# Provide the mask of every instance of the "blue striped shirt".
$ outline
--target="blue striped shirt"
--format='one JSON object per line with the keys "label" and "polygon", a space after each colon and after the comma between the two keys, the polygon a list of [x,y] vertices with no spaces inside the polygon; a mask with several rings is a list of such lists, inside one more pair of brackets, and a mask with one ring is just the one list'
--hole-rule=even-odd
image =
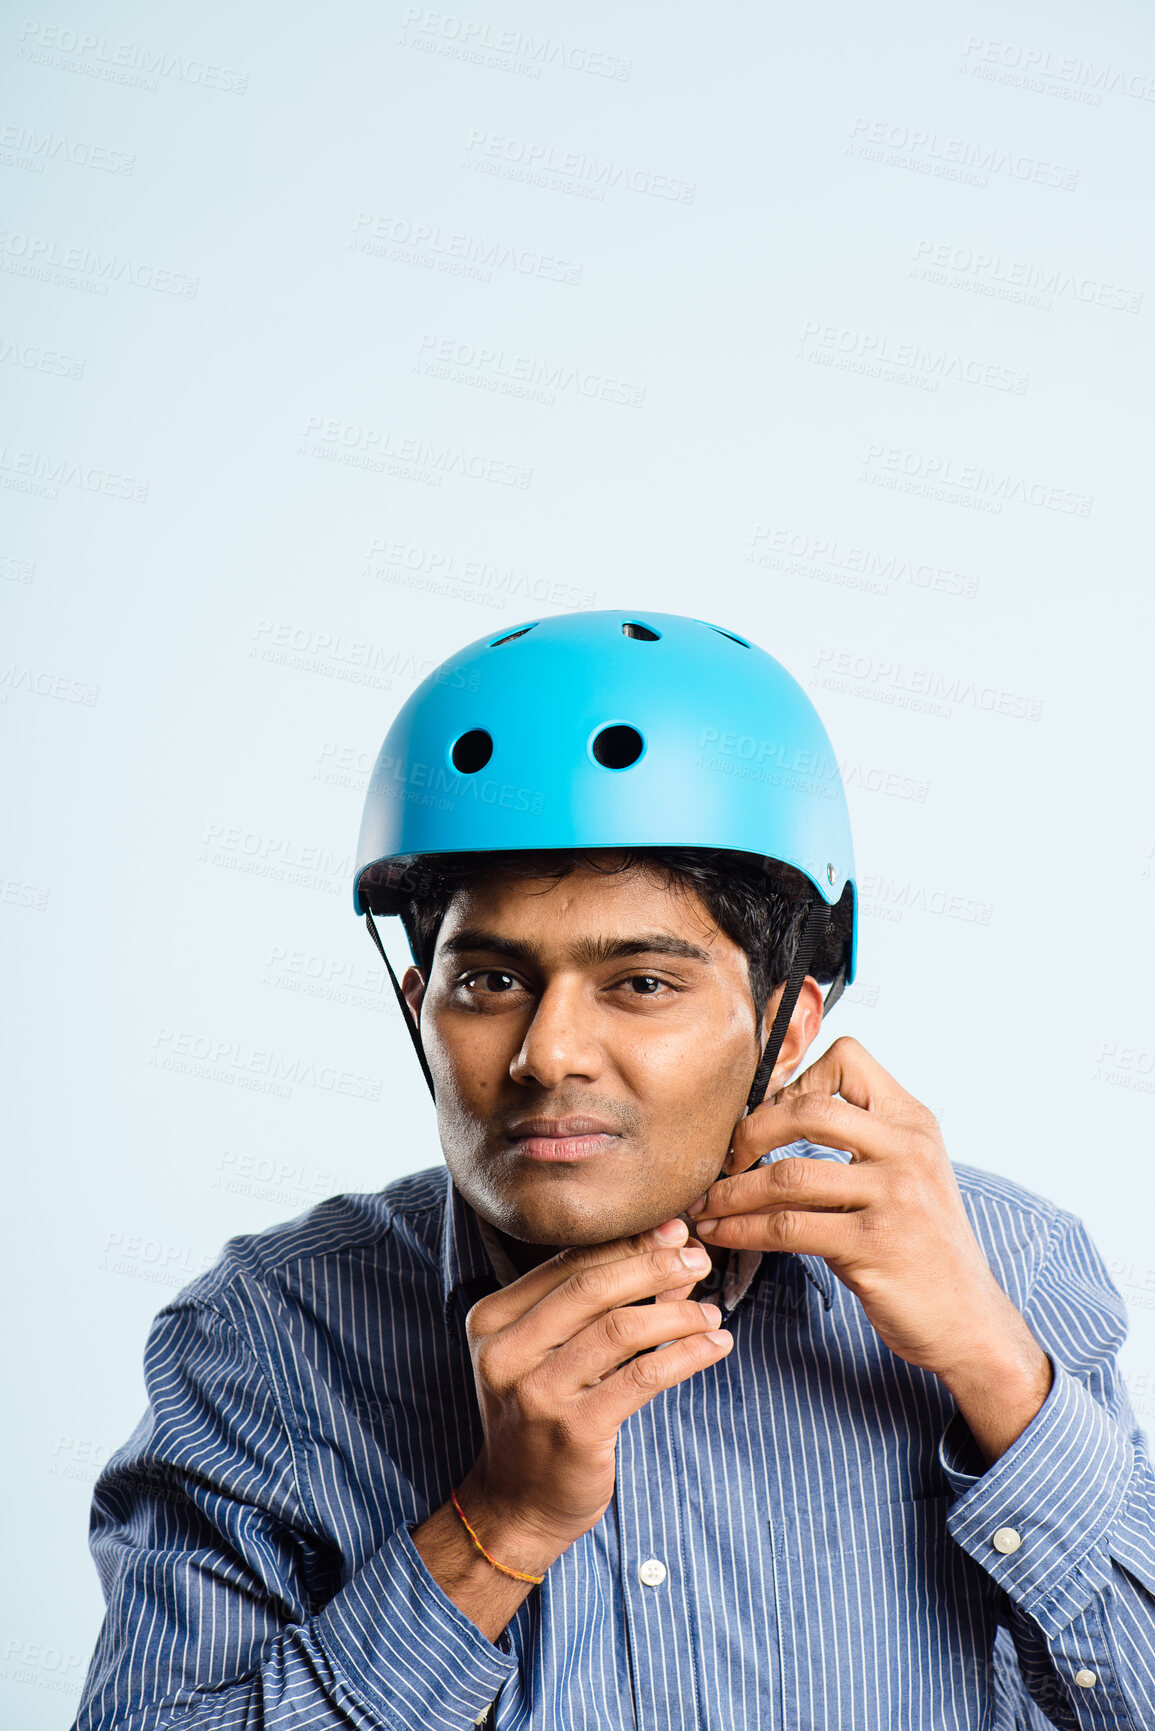
{"label": "blue striped shirt", "polygon": [[[1002,1177],[956,1166],[967,1209],[992,1269],[1052,1359],[1055,1381],[1040,1413],[989,1469],[939,1380],[892,1355],[821,1259],[784,1254],[730,1256],[724,1307],[735,1344],[727,1359],[657,1397],[620,1430],[615,1497],[602,1520],[558,1559],[493,1644],[428,1575],[411,1535],[474,1464],[482,1438],[464,1329],[467,1308],[511,1272],[493,1261],[481,1224],[441,1167],[405,1177],[376,1194],[336,1196],[294,1222],[240,1239],[156,1318],[145,1353],[149,1411],[96,1484],[91,1541],[108,1605],[76,1724],[80,1731],[351,1731],[467,1731],[477,1722],[544,1731],[753,1731],[902,1731],[1155,1726],[1155,1478],[1115,1361],[1126,1328],[1121,1299],[1078,1219]],[[787,1152],[846,1159],[803,1142]]]}

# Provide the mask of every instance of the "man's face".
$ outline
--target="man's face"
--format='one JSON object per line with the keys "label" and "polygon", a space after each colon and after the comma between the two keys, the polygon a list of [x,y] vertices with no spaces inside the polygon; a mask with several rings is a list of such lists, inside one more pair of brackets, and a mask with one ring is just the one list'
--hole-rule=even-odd
{"label": "man's face", "polygon": [[439,1131],[447,1163],[460,1192],[481,1216],[515,1239],[552,1246],[594,1244],[637,1233],[684,1212],[719,1174],[734,1124],[741,1115],[761,1048],[744,951],[716,926],[695,894],[641,870],[604,875],[583,866],[560,880],[494,878],[457,894],[442,924],[423,1001],[416,969],[405,976],[410,1003],[421,1003],[421,1032],[436,1088]]}

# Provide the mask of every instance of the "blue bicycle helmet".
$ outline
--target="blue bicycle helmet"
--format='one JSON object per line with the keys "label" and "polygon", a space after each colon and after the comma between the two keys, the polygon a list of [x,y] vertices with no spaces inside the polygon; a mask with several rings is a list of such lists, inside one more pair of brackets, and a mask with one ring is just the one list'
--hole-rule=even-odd
{"label": "blue bicycle helmet", "polygon": [[[381,949],[372,916],[399,912],[406,899],[406,874],[424,857],[466,852],[681,847],[727,850],[783,864],[800,873],[814,893],[789,979],[749,1097],[761,1096],[808,966],[831,951],[831,909],[839,907],[837,959],[823,970],[832,981],[828,1008],[855,973],[857,910],[849,816],[836,757],[819,715],[800,685],[775,659],[740,635],[695,617],[648,611],[636,616],[608,609],[532,620],[476,640],[447,659],[417,687],[395,718],[378,755],[364,807],[354,880],[354,903]],[[390,965],[389,972],[430,1088],[434,1087],[416,1031]]]}

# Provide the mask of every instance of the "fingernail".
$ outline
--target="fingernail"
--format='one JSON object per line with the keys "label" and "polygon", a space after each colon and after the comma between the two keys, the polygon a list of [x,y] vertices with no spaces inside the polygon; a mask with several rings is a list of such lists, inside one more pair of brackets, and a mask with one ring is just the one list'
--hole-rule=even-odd
{"label": "fingernail", "polygon": [[721,1310],[717,1305],[707,1302],[701,1302],[700,1307],[706,1319],[715,1327],[721,1322]]}
{"label": "fingernail", "polygon": [[689,1207],[688,1212],[692,1215],[697,1213],[704,1209],[706,1202],[706,1193],[702,1193]]}
{"label": "fingernail", "polygon": [[698,1245],[687,1245],[682,1252],[681,1259],[684,1265],[692,1269],[701,1270],[709,1266],[710,1259],[704,1248]]}
{"label": "fingernail", "polygon": [[698,1220],[695,1224],[695,1229],[699,1234],[712,1232],[716,1227],[718,1223],[715,1219]]}
{"label": "fingernail", "polygon": [[687,1235],[687,1229],[684,1222],[676,1218],[665,1222],[653,1229],[652,1235],[658,1242],[668,1245],[683,1242]]}
{"label": "fingernail", "polygon": [[719,1345],[728,1347],[732,1345],[733,1341],[733,1337],[728,1331],[719,1329],[710,1331],[706,1334],[706,1338]]}

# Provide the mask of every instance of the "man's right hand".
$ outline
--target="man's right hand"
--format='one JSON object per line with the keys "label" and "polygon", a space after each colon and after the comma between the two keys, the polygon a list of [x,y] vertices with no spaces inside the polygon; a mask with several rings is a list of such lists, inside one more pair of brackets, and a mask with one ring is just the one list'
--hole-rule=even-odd
{"label": "man's right hand", "polygon": [[686,1224],[676,1219],[635,1238],[565,1251],[473,1306],[466,1321],[485,1440],[479,1459],[457,1491],[460,1503],[485,1545],[500,1561],[539,1575],[601,1518],[614,1492],[616,1433],[626,1418],[666,1390],[726,1356],[733,1343],[716,1306],[668,1296],[688,1293],[710,1267],[709,1253],[699,1244],[689,1245]]}

